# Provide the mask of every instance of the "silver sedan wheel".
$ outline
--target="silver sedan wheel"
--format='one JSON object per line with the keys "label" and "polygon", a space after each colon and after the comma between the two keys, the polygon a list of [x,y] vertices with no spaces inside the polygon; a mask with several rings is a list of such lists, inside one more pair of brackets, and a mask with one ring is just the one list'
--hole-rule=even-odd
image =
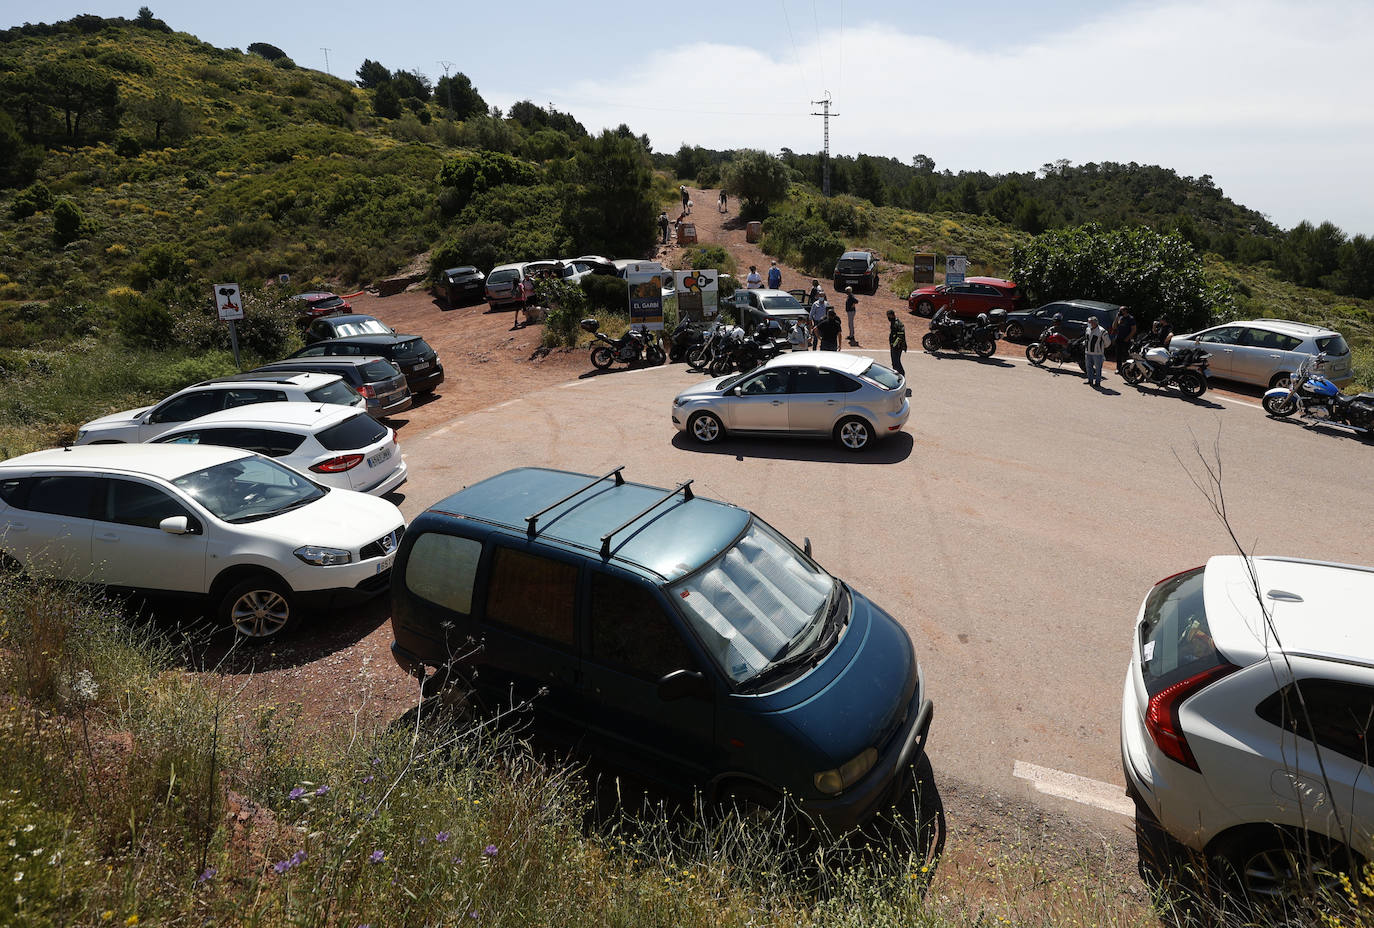
{"label": "silver sedan wheel", "polygon": [[838,431],[838,438],[842,446],[851,451],[860,451],[867,447],[872,439],[872,433],[868,424],[860,419],[848,419],[840,424]]}
{"label": "silver sedan wheel", "polygon": [[288,624],[291,612],[289,602],[277,591],[265,588],[246,591],[235,600],[230,610],[231,622],[238,633],[248,638],[264,638],[275,634]]}
{"label": "silver sedan wheel", "polygon": [[715,415],[708,413],[698,413],[691,421],[691,431],[694,438],[704,444],[709,444],[718,440],[722,432],[722,425],[720,421]]}

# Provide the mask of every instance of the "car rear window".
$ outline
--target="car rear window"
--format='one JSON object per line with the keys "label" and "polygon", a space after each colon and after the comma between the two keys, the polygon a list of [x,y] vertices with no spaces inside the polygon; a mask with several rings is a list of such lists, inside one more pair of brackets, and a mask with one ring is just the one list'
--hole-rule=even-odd
{"label": "car rear window", "polygon": [[364,381],[368,383],[392,379],[400,374],[399,369],[385,359],[366,363],[361,372]]}
{"label": "car rear window", "polygon": [[844,258],[839,261],[839,269],[845,271],[866,271],[868,267],[868,260],[861,258]]}
{"label": "car rear window", "polygon": [[394,356],[405,358],[422,356],[433,353],[427,343],[421,338],[416,338],[411,340],[399,343],[394,347]]}
{"label": "car rear window", "polygon": [[332,451],[356,450],[375,444],[386,436],[388,430],[365,413],[361,413],[338,424],[323,430],[316,435],[317,439],[325,449]]}
{"label": "car rear window", "polygon": [[350,337],[358,335],[377,334],[392,334],[392,330],[383,323],[375,319],[357,320],[342,317],[341,321],[333,323],[332,327],[337,337]]}
{"label": "car rear window", "polygon": [[343,305],[344,301],[339,296],[331,296],[321,299],[310,301],[311,307],[315,309],[327,309],[339,307]]}
{"label": "car rear window", "polygon": [[874,361],[859,376],[871,381],[888,390],[896,389],[901,384],[901,377],[894,371]]}
{"label": "car rear window", "polygon": [[333,382],[306,393],[310,402],[346,405],[353,405],[359,395],[351,386],[341,380]]}
{"label": "car rear window", "polygon": [[1172,685],[1226,662],[1213,643],[1204,606],[1204,568],[1199,567],[1168,579],[1157,586],[1147,598],[1140,633],[1142,675],[1149,695],[1153,696]]}
{"label": "car rear window", "polygon": [[1343,356],[1349,353],[1349,348],[1343,337],[1339,335],[1320,337],[1315,340],[1319,351],[1330,356]]}
{"label": "car rear window", "polygon": [[805,310],[801,303],[794,297],[790,295],[777,295],[762,297],[763,308],[770,310],[793,311],[804,315]]}
{"label": "car rear window", "polygon": [[518,271],[511,269],[492,272],[487,278],[487,284],[498,283],[506,283],[518,279],[520,275]]}

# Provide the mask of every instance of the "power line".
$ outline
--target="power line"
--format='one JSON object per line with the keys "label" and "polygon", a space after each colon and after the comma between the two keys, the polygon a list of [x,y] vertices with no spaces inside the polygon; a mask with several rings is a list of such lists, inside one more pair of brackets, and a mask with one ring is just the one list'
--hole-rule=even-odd
{"label": "power line", "polygon": [[816,3],[816,0],[813,0],[813,17],[817,38],[817,59],[820,65],[822,84],[824,86],[828,85],[824,63],[823,44]]}
{"label": "power line", "polygon": [[786,0],[779,0],[781,5],[784,18],[789,34],[799,72],[804,80],[807,75],[807,73],[801,59],[795,36],[790,23],[790,18],[787,11]]}
{"label": "power line", "polygon": [[844,53],[844,5],[843,0],[840,0],[839,9],[839,35],[838,66],[839,74],[837,78],[837,84],[840,88],[840,94],[844,95],[843,75]]}

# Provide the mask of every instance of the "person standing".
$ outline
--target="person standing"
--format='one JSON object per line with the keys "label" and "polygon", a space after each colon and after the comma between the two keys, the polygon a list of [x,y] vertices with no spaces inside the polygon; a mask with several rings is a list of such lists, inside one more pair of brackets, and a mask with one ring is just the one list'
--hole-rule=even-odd
{"label": "person standing", "polygon": [[889,341],[891,365],[896,372],[905,377],[905,373],[902,361],[902,355],[907,348],[904,324],[897,317],[895,311],[889,309],[886,314],[889,322]]}
{"label": "person standing", "polygon": [[668,244],[669,238],[669,228],[670,222],[666,214],[666,210],[661,210],[658,220],[658,224],[660,229],[662,240],[662,244]]}
{"label": "person standing", "polygon": [[723,188],[720,192],[718,200],[718,211],[721,213],[728,213],[728,199],[726,191]]}
{"label": "person standing", "polygon": [[1087,376],[1087,383],[1091,386],[1100,388],[1102,381],[1102,370],[1106,349],[1111,343],[1109,332],[1100,325],[1096,316],[1090,316],[1085,335],[1085,364]]}
{"label": "person standing", "polygon": [[813,351],[818,348],[820,340],[820,325],[826,319],[829,307],[822,293],[810,305],[809,315],[811,330],[811,338],[810,346]]}
{"label": "person standing", "polygon": [[854,325],[858,303],[857,298],[853,295],[853,286],[848,286],[846,289],[845,311],[847,319],[848,333],[848,340],[849,344],[853,345],[857,344]]}
{"label": "person standing", "polygon": [[820,338],[820,350],[827,351],[838,351],[840,334],[842,330],[842,325],[839,317],[833,308],[828,308],[825,317],[818,326]]}
{"label": "person standing", "polygon": [[1114,320],[1109,334],[1115,346],[1116,367],[1119,372],[1122,365],[1128,356],[1130,343],[1136,333],[1136,323],[1128,307],[1122,306],[1119,310]]}
{"label": "person standing", "polygon": [[525,314],[525,323],[529,323],[530,315],[530,308],[535,298],[535,286],[532,276],[524,275],[518,286],[522,301],[517,305],[515,315],[515,327],[521,327],[520,311],[523,307]]}
{"label": "person standing", "polygon": [[680,185],[680,195],[683,214],[686,214],[688,210],[689,194],[685,185]]}
{"label": "person standing", "polygon": [[760,289],[762,286],[762,277],[758,274],[756,266],[750,265],[749,273],[746,277],[746,289]]}
{"label": "person standing", "polygon": [[811,287],[808,293],[808,303],[813,303],[817,300],[823,298],[823,291],[817,279],[813,279]]}
{"label": "person standing", "polygon": [[769,289],[781,289],[782,274],[780,269],[778,268],[776,260],[772,260],[769,268],[767,279]]}

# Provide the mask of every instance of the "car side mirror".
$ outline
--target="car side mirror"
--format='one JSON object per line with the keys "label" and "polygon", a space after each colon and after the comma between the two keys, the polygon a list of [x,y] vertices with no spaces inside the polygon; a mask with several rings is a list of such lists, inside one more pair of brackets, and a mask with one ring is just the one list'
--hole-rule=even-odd
{"label": "car side mirror", "polygon": [[681,669],[671,672],[660,679],[657,686],[658,695],[661,700],[667,702],[689,697],[705,699],[711,697],[712,689],[710,683],[701,672]]}
{"label": "car side mirror", "polygon": [[194,534],[195,530],[187,516],[181,515],[164,518],[159,523],[159,529],[168,534],[179,535]]}
{"label": "car side mirror", "polygon": [[741,389],[738,385],[730,389],[729,393],[734,396],[741,396]]}

